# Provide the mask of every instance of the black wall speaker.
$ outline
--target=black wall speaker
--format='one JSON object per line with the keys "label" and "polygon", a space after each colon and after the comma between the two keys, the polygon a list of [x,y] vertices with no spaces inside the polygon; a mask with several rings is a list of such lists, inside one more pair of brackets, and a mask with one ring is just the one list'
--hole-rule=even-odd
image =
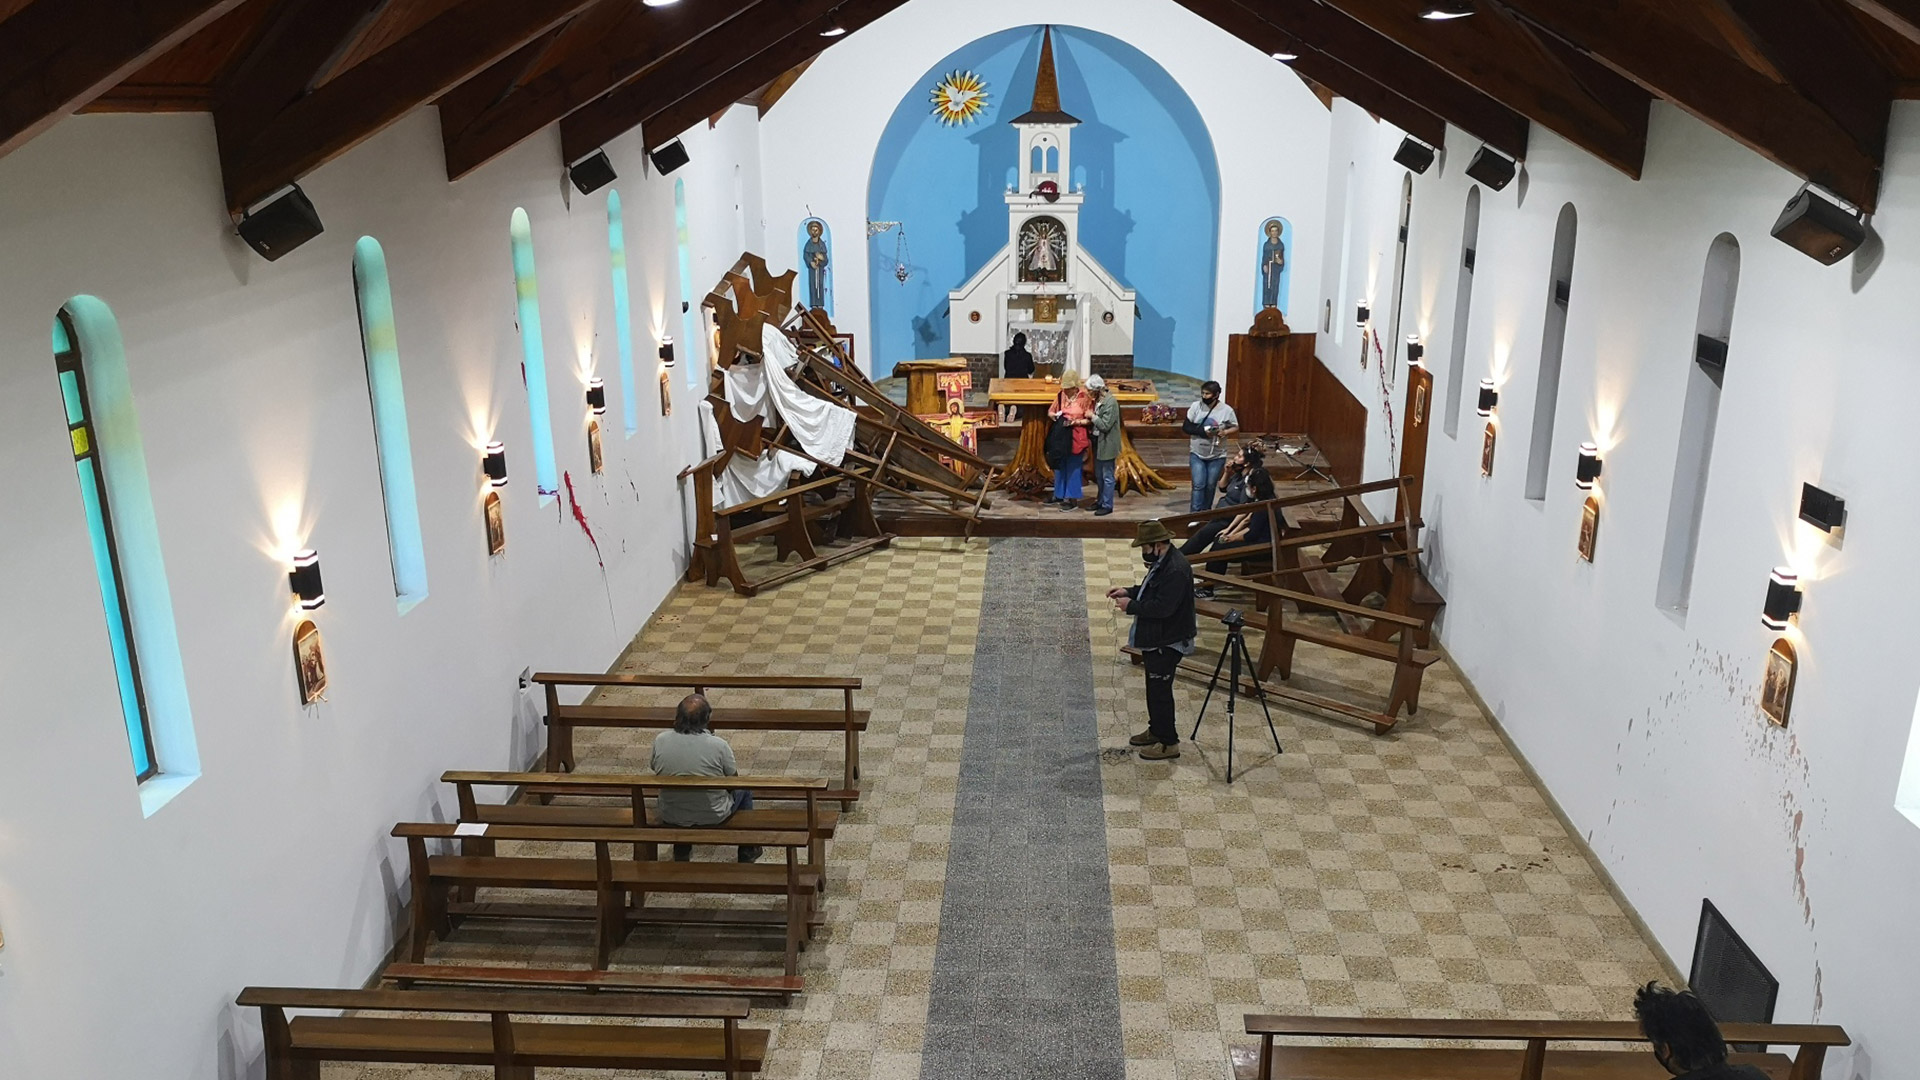
{"label": "black wall speaker", "polygon": [[239,235],[255,251],[269,261],[275,261],[323,232],[323,227],[313,204],[296,184],[283,195],[245,215],[238,226]]}
{"label": "black wall speaker", "polygon": [[1510,183],[1516,173],[1516,162],[1484,146],[1473,157],[1466,170],[1467,175],[1498,192]]}
{"label": "black wall speaker", "polygon": [[1786,206],[1771,230],[1771,235],[1825,265],[1832,265],[1853,252],[1866,238],[1865,224],[1852,213],[1806,189],[1802,189]]}
{"label": "black wall speaker", "polygon": [[675,140],[651,152],[649,156],[657,172],[662,175],[669,174],[688,163],[690,156],[679,139]]}
{"label": "black wall speaker", "polygon": [[1424,174],[1435,160],[1435,149],[1408,137],[1403,139],[1394,156],[1395,161],[1416,174]]}
{"label": "black wall speaker", "polygon": [[577,189],[583,194],[590,194],[617,179],[617,175],[604,151],[596,152],[569,166],[569,177]]}

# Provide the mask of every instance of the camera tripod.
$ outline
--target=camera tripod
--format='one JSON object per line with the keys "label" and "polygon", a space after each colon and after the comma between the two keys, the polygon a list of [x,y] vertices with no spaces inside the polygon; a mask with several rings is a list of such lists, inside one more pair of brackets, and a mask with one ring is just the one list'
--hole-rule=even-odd
{"label": "camera tripod", "polygon": [[[1195,739],[1220,679],[1223,666],[1229,670],[1226,693],[1228,734],[1226,773],[1227,784],[1233,782],[1234,732],[1238,691],[1243,663],[1247,672],[1256,670],[1243,638],[1244,618],[1238,610],[1232,610],[1221,620],[1227,629],[1227,638],[1212,673],[1203,702],[1189,739]],[[1252,683],[1252,696],[1259,700],[1277,752],[1284,753],[1271,717],[1264,691],[1255,677]]]}

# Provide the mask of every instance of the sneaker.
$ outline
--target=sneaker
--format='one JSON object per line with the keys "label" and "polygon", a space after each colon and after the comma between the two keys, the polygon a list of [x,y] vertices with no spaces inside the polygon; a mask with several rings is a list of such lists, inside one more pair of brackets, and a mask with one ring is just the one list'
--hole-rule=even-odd
{"label": "sneaker", "polygon": [[1112,507],[1102,507],[1094,511],[1094,516],[1105,516],[1110,515],[1114,512]]}
{"label": "sneaker", "polygon": [[1177,744],[1172,745],[1156,743],[1139,750],[1139,757],[1143,760],[1158,761],[1175,759],[1179,757],[1181,752]]}
{"label": "sneaker", "polygon": [[764,850],[757,846],[743,846],[738,849],[737,862],[742,863],[750,863],[757,862]]}
{"label": "sneaker", "polygon": [[1196,599],[1212,599],[1214,596],[1214,590],[1208,586],[1200,586],[1195,588],[1194,593]]}
{"label": "sneaker", "polygon": [[1152,745],[1159,742],[1150,729],[1132,736],[1129,741],[1130,746],[1143,747]]}
{"label": "sneaker", "polygon": [[672,852],[673,860],[677,862],[687,862],[691,860],[692,848],[692,844],[674,844]]}

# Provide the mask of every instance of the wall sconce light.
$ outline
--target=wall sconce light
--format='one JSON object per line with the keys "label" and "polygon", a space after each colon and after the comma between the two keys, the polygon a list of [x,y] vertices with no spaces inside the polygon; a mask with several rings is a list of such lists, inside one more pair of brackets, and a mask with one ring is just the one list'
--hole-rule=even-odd
{"label": "wall sconce light", "polygon": [[1369,301],[1362,301],[1357,304],[1356,315],[1356,326],[1363,328],[1371,321],[1371,309]]}
{"label": "wall sconce light", "polygon": [[672,337],[668,336],[661,339],[658,354],[659,359],[665,368],[673,368],[675,364],[674,343]]}
{"label": "wall sconce light", "polygon": [[1417,334],[1408,334],[1406,341],[1406,353],[1409,366],[1421,366],[1424,355],[1424,347]]}
{"label": "wall sconce light", "polygon": [[1826,533],[1832,534],[1844,529],[1846,512],[1844,499],[1809,484],[1803,484],[1798,517]]}
{"label": "wall sconce light", "polygon": [[1484,378],[1479,385],[1477,408],[1478,415],[1482,417],[1490,417],[1497,406],[1499,395],[1492,378]]}
{"label": "wall sconce light", "polygon": [[1777,567],[1771,573],[1761,622],[1767,629],[1778,632],[1785,630],[1790,619],[1795,618],[1801,609],[1803,594],[1799,587],[1797,574],[1787,567]]}
{"label": "wall sconce light", "polygon": [[586,401],[595,415],[604,415],[607,411],[605,390],[603,380],[597,377],[590,380],[586,393]]}
{"label": "wall sconce light", "polygon": [[1590,490],[1603,471],[1603,463],[1597,445],[1592,442],[1583,442],[1579,448],[1576,476],[1576,486],[1583,490]]}
{"label": "wall sconce light", "polygon": [[300,552],[294,557],[292,570],[289,575],[291,591],[297,596],[301,610],[316,610],[326,602],[317,552],[312,549],[307,549]]}
{"label": "wall sconce light", "polygon": [[507,486],[508,480],[505,445],[497,440],[487,444],[483,458],[483,471],[491,486],[497,488]]}

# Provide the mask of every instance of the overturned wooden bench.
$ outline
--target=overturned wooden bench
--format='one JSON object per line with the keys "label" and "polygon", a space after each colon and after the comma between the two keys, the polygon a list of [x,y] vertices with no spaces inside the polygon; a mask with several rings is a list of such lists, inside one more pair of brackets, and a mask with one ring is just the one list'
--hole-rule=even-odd
{"label": "overturned wooden bench", "polygon": [[[710,728],[721,735],[729,731],[779,731],[841,733],[844,743],[842,788],[824,793],[822,797],[839,801],[845,809],[858,799],[860,735],[867,729],[871,712],[854,707],[853,694],[864,685],[858,677],[803,677],[695,675],[539,673],[532,680],[545,688],[548,741],[545,766],[552,771],[575,771],[576,761],[572,733],[582,727],[665,729],[673,726],[675,706],[627,706],[596,704],[592,699],[577,705],[562,705],[559,700],[560,687],[630,687],[679,689],[708,696],[713,708]],[[731,707],[711,699],[715,690],[778,690],[840,694],[840,707]]]}
{"label": "overturned wooden bench", "polygon": [[[364,1062],[492,1066],[498,1080],[533,1080],[537,1068],[719,1072],[733,1080],[762,1070],[770,1033],[738,1026],[750,1014],[747,1002],[735,999],[616,996],[598,995],[248,987],[236,999],[237,1004],[261,1010],[268,1080],[320,1080],[323,1062]],[[533,1016],[608,1019],[718,1020],[718,1027],[556,1022],[524,1018]],[[390,1013],[463,1014],[485,1016],[484,1020],[382,1015],[286,1016],[289,1009]]]}
{"label": "overturned wooden bench", "polygon": [[[649,813],[647,796],[667,790],[751,790],[757,803],[753,809],[736,811],[723,823],[701,827],[705,830],[803,831],[811,838],[806,865],[821,872],[821,887],[826,888],[824,844],[837,830],[839,811],[819,804],[826,780],[763,776],[695,777],[607,774],[461,771],[444,772],[441,781],[455,785],[460,822],[512,825],[622,828],[664,825],[656,811]],[[503,787],[539,797],[610,797],[625,800],[619,804],[590,804],[537,801],[483,802],[476,798],[475,788]],[[794,801],[801,805],[762,807],[760,801]]]}
{"label": "overturned wooden bench", "polygon": [[[1647,1043],[1646,1037],[1634,1022],[1310,1017],[1247,1014],[1246,1033],[1260,1037],[1258,1048],[1234,1047],[1231,1052],[1235,1080],[1554,1080],[1672,1080],[1645,1045],[1629,1049],[1548,1048],[1554,1042]],[[1794,1057],[1776,1053],[1731,1053],[1730,1063],[1753,1065],[1774,1080],[1819,1080],[1826,1049],[1851,1043],[1843,1028],[1829,1025],[1725,1024],[1720,1028],[1727,1043],[1798,1047]],[[1494,1041],[1521,1044],[1511,1049],[1482,1048],[1276,1044],[1284,1037]]]}
{"label": "overturned wooden bench", "polygon": [[[608,828],[401,822],[391,834],[407,841],[412,882],[412,925],[407,960],[423,964],[431,934],[447,939],[457,918],[590,919],[595,925],[594,968],[605,969],[612,954],[635,923],[683,923],[785,927],[785,975],[798,974],[798,953],[812,934],[817,903],[819,871],[801,865],[796,854],[812,842],[807,832],[672,828]],[[785,850],[784,864],[662,861],[641,856],[662,843],[742,845]],[[436,838],[490,847],[499,840],[592,845],[592,857],[504,856],[493,853],[429,854],[425,843]],[[782,908],[767,910],[645,907],[649,893],[780,897]],[[594,905],[455,901],[453,893],[488,887],[593,893]],[[613,845],[633,845],[637,858],[614,859]]]}

